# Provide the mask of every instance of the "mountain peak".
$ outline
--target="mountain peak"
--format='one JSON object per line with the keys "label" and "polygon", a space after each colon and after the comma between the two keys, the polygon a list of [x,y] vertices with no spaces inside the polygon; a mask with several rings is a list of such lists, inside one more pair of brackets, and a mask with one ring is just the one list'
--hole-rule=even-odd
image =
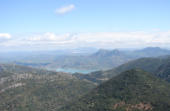
{"label": "mountain peak", "polygon": [[142,50],[164,50],[162,48],[158,47],[147,47]]}
{"label": "mountain peak", "polygon": [[161,52],[169,52],[169,50],[158,47],[147,47],[141,50],[141,51],[154,52],[158,51]]}
{"label": "mountain peak", "polygon": [[92,55],[95,56],[110,56],[117,55],[121,55],[121,53],[118,49],[110,50],[103,49],[99,49],[95,54]]}

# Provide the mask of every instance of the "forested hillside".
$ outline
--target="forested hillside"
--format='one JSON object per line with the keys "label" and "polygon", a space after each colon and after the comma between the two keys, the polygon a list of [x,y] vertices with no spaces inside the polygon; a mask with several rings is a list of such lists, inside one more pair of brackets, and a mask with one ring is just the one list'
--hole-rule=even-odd
{"label": "forested hillside", "polygon": [[170,56],[161,56],[163,57],[147,58],[141,58],[136,60],[130,61],[127,63],[121,65],[115,68],[109,70],[103,71],[99,71],[93,72],[89,74],[85,75],[81,74],[78,73],[73,76],[75,76],[81,79],[86,79],[92,81],[96,83],[100,83],[109,79],[115,76],[124,71],[129,70],[135,68],[143,69],[144,70],[159,77],[169,81],[170,71],[169,73]]}
{"label": "forested hillside", "polygon": [[0,65],[0,100],[4,100],[0,102],[0,110],[3,111],[55,111],[62,106],[71,101],[85,94],[90,90],[96,86],[92,83],[92,82],[80,80],[70,74],[53,72],[26,67],[14,65]]}
{"label": "forested hillside", "polygon": [[126,71],[115,77],[114,77],[108,81],[107,81],[100,85],[85,96],[74,102],[69,104],[61,109],[60,111],[166,111],[170,111],[170,84],[144,71],[137,69],[131,69],[133,70]]}

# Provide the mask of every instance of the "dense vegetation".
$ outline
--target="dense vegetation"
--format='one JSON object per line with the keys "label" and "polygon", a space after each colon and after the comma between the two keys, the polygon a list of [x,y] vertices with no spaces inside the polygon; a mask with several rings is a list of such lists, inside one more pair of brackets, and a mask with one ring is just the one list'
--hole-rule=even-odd
{"label": "dense vegetation", "polygon": [[0,101],[0,111],[55,111],[62,106],[71,101],[85,94],[90,90],[96,86],[90,82],[86,81],[81,81],[71,75],[63,73],[59,73],[30,68],[21,66],[13,65],[1,65],[0,68]]}
{"label": "dense vegetation", "polygon": [[73,103],[71,103],[63,108],[59,111],[151,111],[149,110],[156,111],[170,111],[170,84],[144,71],[137,69],[133,70],[131,70],[124,72],[108,81],[100,85],[89,93],[83,97]]}
{"label": "dense vegetation", "polygon": [[150,58],[142,58],[135,60],[129,62],[112,69],[111,70],[101,71],[92,72],[92,73],[86,75],[80,74],[76,74],[74,75],[80,79],[86,79],[96,83],[102,83],[102,82],[107,80],[119,74],[120,73],[125,71],[128,70],[135,68],[138,68],[146,71],[159,77],[169,81],[170,75],[169,69],[170,63],[170,56],[161,56],[163,57],[152,58],[148,57]]}
{"label": "dense vegetation", "polygon": [[168,61],[164,62],[157,70],[156,76],[157,74],[157,76],[166,80],[169,82],[170,82],[170,61]]}

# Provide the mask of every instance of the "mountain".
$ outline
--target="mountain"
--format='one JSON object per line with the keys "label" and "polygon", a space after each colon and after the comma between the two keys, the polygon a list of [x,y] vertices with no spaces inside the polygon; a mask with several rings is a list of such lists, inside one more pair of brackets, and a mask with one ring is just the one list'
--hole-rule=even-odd
{"label": "mountain", "polygon": [[104,49],[100,49],[96,51],[98,49],[84,48],[77,49],[71,50],[66,50],[47,51],[19,52],[0,52],[0,61],[7,63],[16,63],[14,64],[29,66],[39,68],[45,68],[50,70],[63,69],[70,69],[89,70],[104,70],[116,67],[129,61],[132,60],[143,57],[155,57],[167,55],[170,55],[170,50],[164,49],[157,47],[147,47],[147,48],[136,50],[130,51],[132,50],[120,50],[116,49],[110,50]]}
{"label": "mountain", "polygon": [[[121,72],[135,68],[139,68],[159,77],[170,82],[168,78],[169,78],[170,74],[168,71],[169,71],[170,61],[170,56],[160,56],[162,57],[150,58],[142,58],[135,60],[132,61],[125,64],[121,65],[118,67],[114,69],[112,69],[112,72],[121,73]],[[111,73],[106,76],[111,77],[113,76]]]}
{"label": "mountain", "polygon": [[78,49],[65,51],[60,50],[52,51],[47,51],[19,52],[13,52],[5,53],[0,52],[0,61],[2,61],[6,63],[12,63],[20,65],[29,66],[37,68],[41,68],[51,70],[61,69],[66,70],[72,69],[83,70],[93,71],[98,70],[105,70],[113,68],[125,63],[129,62],[129,61],[144,57],[156,57],[161,56],[170,55],[170,50],[164,49],[157,47],[148,47],[143,49],[137,50],[121,50],[116,49],[110,50],[104,49],[100,49],[96,51],[98,49],[85,48],[81,49],[83,48]]}
{"label": "mountain", "polygon": [[38,55],[34,55],[26,58],[22,58],[21,60],[18,59],[14,62],[17,64],[31,66],[35,67],[39,67],[48,69],[55,70],[58,68],[67,69],[72,69],[91,70],[104,70],[116,67],[129,61],[132,60],[143,57],[156,57],[161,56],[170,55],[170,50],[164,49],[157,47],[148,47],[146,48],[132,51],[128,50],[122,50],[114,49],[112,50],[100,49],[96,52],[92,54],[90,53],[83,54],[75,52],[76,53],[59,55],[60,52],[56,52],[56,57],[54,51],[51,55],[51,52],[49,55],[47,54],[44,55],[43,53]]}
{"label": "mountain", "polygon": [[144,71],[137,69],[133,69],[128,71],[123,72],[119,75],[109,80],[100,85],[89,93],[76,101],[75,101],[60,109],[59,111],[170,111],[170,84]]}
{"label": "mountain", "polygon": [[114,67],[115,67],[128,61],[132,59],[130,56],[128,56],[122,52],[118,50],[108,50],[100,49],[100,50],[93,54],[87,55],[81,55],[63,56],[57,57],[54,61],[49,64],[45,66],[45,68],[50,69],[54,69],[56,70],[57,68],[70,69],[70,68],[75,69],[92,70],[108,69]]}
{"label": "mountain", "polygon": [[65,73],[48,71],[44,70],[31,68],[29,67],[7,64],[1,64],[0,67],[0,111],[55,111],[67,103],[85,94],[90,90],[94,88],[96,85],[91,82],[83,80],[83,81],[78,79],[70,74]]}
{"label": "mountain", "polygon": [[97,53],[92,54],[92,56],[97,57],[105,57],[114,56],[118,56],[123,55],[123,52],[120,51],[116,49],[114,50],[109,50],[101,49],[96,52]]}
{"label": "mountain", "polygon": [[113,68],[109,70],[99,71],[93,72],[89,74],[85,75],[77,73],[73,76],[77,76],[76,77],[83,80],[84,79],[89,80],[96,83],[102,83],[102,82],[107,80],[119,74],[124,71],[136,68],[138,68],[146,71],[170,82],[169,78],[170,78],[169,68],[170,64],[170,56],[162,56],[160,57],[152,57],[142,58],[130,61],[115,68]]}
{"label": "mountain", "polygon": [[161,47],[149,47],[139,50],[134,51],[134,55],[141,57],[155,57],[159,56],[168,55],[170,54],[170,50],[159,48]]}

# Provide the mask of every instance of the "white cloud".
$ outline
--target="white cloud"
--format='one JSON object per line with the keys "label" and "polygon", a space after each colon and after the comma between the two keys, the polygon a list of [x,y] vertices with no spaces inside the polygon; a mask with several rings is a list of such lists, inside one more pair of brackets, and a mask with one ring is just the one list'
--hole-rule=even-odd
{"label": "white cloud", "polygon": [[10,39],[11,37],[11,35],[7,33],[0,33],[0,38],[3,39]]}
{"label": "white cloud", "polygon": [[7,33],[0,33],[0,44],[1,44],[10,40],[11,39],[11,35]]}
{"label": "white cloud", "polygon": [[68,5],[57,9],[56,8],[56,13],[59,14],[64,14],[70,12],[75,9],[75,5],[73,4]]}
{"label": "white cloud", "polygon": [[61,35],[50,32],[46,32],[48,33],[41,34],[37,34],[32,36],[28,38],[26,38],[26,40],[31,41],[67,41],[65,40],[69,39],[70,35],[69,33],[63,34]]}
{"label": "white cloud", "polygon": [[3,46],[1,45],[8,47],[23,47],[21,48],[27,47],[32,48],[39,47],[37,48],[42,49],[49,48],[47,49],[53,48],[51,49],[58,48],[71,48],[86,47],[105,48],[138,48],[150,46],[166,47],[170,48],[170,31],[163,31],[165,32],[157,31],[158,32],[154,31],[150,32],[139,31],[137,32],[110,32],[82,33],[72,34],[68,33],[64,34],[57,34],[50,32],[45,33],[41,34],[34,34],[30,36],[28,36],[24,38],[13,39],[6,42],[1,43],[0,45]]}

